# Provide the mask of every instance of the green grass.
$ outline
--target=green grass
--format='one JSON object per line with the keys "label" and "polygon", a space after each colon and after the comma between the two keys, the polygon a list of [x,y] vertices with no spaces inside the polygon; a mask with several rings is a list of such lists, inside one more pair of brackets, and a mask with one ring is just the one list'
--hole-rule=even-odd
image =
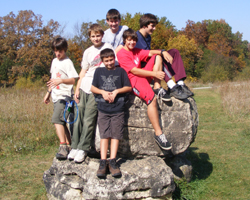
{"label": "green grass", "polygon": [[195,141],[189,149],[188,158],[192,163],[193,169],[193,177],[191,182],[189,183],[182,181],[177,182],[177,189],[174,195],[174,199],[246,199],[250,199],[250,168],[249,164],[250,154],[249,142],[250,144],[249,123],[249,117],[239,122],[231,119],[222,108],[221,103],[220,95],[212,90],[197,90],[195,93],[195,99],[198,106],[199,118],[199,124],[198,133]]}
{"label": "green grass", "polygon": [[[189,184],[184,181],[176,181],[177,187],[172,199],[187,199],[191,200],[206,199],[250,199],[250,167],[249,162],[250,156],[250,134],[249,127],[250,117],[248,116],[240,120],[235,120],[227,115],[222,105],[220,94],[212,90],[195,90],[195,99],[198,107],[199,117],[199,125],[196,139],[189,149],[187,156],[192,163],[193,169],[193,178]],[[53,126],[50,122],[53,107],[51,105],[47,106],[42,103],[43,96],[46,90],[25,90],[4,89],[0,91],[1,106],[0,126],[0,199],[46,199],[46,192],[42,178],[45,170],[49,169],[58,147],[58,140]]]}

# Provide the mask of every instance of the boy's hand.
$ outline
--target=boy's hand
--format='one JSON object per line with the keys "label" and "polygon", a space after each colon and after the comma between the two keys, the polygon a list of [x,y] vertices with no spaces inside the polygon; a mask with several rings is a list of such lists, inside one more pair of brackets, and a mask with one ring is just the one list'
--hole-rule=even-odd
{"label": "boy's hand", "polygon": [[170,63],[171,65],[173,61],[173,58],[167,51],[163,51],[162,54],[166,61]]}
{"label": "boy's hand", "polygon": [[53,88],[54,88],[58,85],[62,83],[62,79],[51,79],[51,80],[47,82],[47,86]]}
{"label": "boy's hand", "polygon": [[79,101],[80,97],[80,93],[79,90],[80,89],[76,90],[74,95],[74,99],[77,104],[81,101]]}
{"label": "boy's hand", "polygon": [[105,101],[108,101],[110,104],[111,99],[110,94],[111,93],[103,90],[102,93],[101,93]]}
{"label": "boy's hand", "polygon": [[51,94],[47,93],[46,94],[43,101],[45,104],[49,104],[50,102],[50,95]]}
{"label": "boy's hand", "polygon": [[115,90],[109,93],[110,99],[109,103],[113,103],[114,102],[116,95],[117,97],[118,92],[119,91]]}
{"label": "boy's hand", "polygon": [[163,80],[165,77],[165,72],[161,71],[155,71],[155,76],[154,77],[160,80]]}

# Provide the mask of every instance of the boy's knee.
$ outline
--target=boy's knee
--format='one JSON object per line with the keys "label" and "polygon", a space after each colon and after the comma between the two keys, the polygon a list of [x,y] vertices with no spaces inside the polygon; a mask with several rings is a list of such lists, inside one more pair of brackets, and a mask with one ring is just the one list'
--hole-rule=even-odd
{"label": "boy's knee", "polygon": [[155,63],[158,62],[162,63],[163,60],[161,56],[160,55],[156,55],[155,59]]}

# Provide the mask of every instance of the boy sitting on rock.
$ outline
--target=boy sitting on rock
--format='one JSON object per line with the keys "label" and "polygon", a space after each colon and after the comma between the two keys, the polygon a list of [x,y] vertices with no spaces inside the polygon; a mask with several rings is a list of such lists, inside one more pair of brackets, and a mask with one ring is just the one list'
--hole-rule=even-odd
{"label": "boy sitting on rock", "polygon": [[[167,150],[172,148],[171,144],[168,142],[165,136],[162,132],[159,122],[159,116],[158,112],[157,101],[155,95],[156,94],[161,96],[162,100],[167,101],[171,101],[170,97],[167,92],[161,86],[161,80],[164,80],[165,74],[162,70],[162,57],[169,62],[172,63],[172,58],[167,51],[155,50],[146,50],[134,48],[138,39],[135,31],[131,29],[127,29],[123,35],[123,39],[124,47],[117,53],[117,57],[121,67],[124,68],[127,73],[131,83],[133,90],[134,94],[144,100],[148,107],[147,113],[150,121],[154,129],[155,133],[155,139],[158,144],[162,149]],[[141,65],[141,61],[147,61],[146,65],[142,70]],[[154,78],[154,85],[152,90],[150,83]]]}

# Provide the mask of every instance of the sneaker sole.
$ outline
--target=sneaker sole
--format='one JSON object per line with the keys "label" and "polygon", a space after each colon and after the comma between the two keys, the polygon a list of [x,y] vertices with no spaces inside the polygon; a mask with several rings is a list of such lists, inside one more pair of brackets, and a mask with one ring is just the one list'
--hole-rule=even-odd
{"label": "sneaker sole", "polygon": [[106,177],[106,174],[97,174],[98,179],[99,178],[103,178]]}
{"label": "sneaker sole", "polygon": [[177,97],[173,95],[170,95],[170,96],[180,100],[188,99],[187,98],[191,96],[183,97]]}
{"label": "sneaker sole", "polygon": [[168,99],[164,98],[160,98],[164,101],[171,101],[171,98],[166,98]]}
{"label": "sneaker sole", "polygon": [[56,154],[56,159],[61,160],[66,160],[67,158],[67,156],[64,156],[60,154]]}
{"label": "sneaker sole", "polygon": [[172,149],[172,146],[168,147],[162,147],[158,141],[156,140],[155,140],[159,147],[165,150],[169,150]]}
{"label": "sneaker sole", "polygon": [[117,177],[121,176],[121,173],[117,173],[116,174],[112,174],[111,173],[112,177]]}

